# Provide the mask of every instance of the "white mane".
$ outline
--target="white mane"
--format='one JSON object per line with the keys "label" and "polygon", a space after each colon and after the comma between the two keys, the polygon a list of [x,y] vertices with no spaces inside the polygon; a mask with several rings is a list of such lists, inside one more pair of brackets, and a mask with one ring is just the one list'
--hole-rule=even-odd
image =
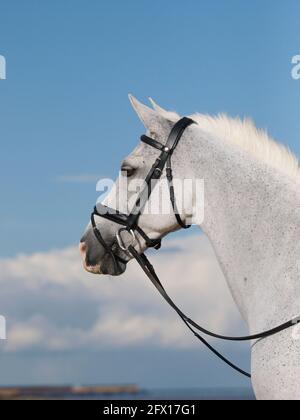
{"label": "white mane", "polygon": [[[243,119],[230,117],[225,114],[220,114],[216,116],[211,116],[197,113],[189,116],[198,123],[202,130],[209,132],[210,134],[218,137],[229,143],[233,143],[239,146],[244,150],[254,156],[259,160],[294,179],[296,182],[300,182],[300,168],[298,158],[285,146],[278,143],[268,135],[266,131],[257,128],[252,120],[248,118]],[[173,121],[177,121],[180,117],[177,113],[167,111],[160,107],[150,98],[151,103],[156,111],[165,117]]]}
{"label": "white mane", "polygon": [[300,169],[297,157],[286,147],[278,143],[269,136],[265,130],[257,128],[251,119],[232,118],[224,114],[212,117],[207,115],[195,114],[190,116],[200,125],[201,129],[219,137],[225,141],[236,144],[246,151],[265,163],[270,166],[300,182]]}

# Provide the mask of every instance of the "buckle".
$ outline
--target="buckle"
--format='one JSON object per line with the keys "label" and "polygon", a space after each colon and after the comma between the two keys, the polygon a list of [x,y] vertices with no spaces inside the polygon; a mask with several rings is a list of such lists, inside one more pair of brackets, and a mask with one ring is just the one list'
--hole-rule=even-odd
{"label": "buckle", "polygon": [[[128,228],[122,228],[116,233],[116,237],[118,244],[119,248],[127,253],[129,246],[134,246],[136,242],[136,237],[135,233],[132,229],[128,230],[126,229]],[[131,235],[131,243],[127,246],[126,247],[125,242],[122,237],[122,232],[123,232],[125,231]]]}

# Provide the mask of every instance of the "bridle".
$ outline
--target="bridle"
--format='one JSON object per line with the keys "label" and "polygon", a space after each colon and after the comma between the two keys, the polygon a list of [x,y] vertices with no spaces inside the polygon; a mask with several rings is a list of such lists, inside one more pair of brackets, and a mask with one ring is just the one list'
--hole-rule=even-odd
{"label": "bridle", "polygon": [[[235,370],[251,379],[251,375],[238,367],[232,363],[207,342],[197,331],[208,336],[222,340],[239,342],[264,339],[296,325],[299,321],[299,317],[291,320],[265,332],[249,336],[239,337],[232,337],[216,334],[207,330],[199,325],[182,312],[169,296],[163,286],[150,262],[144,253],[139,254],[134,247],[137,242],[136,233],[138,233],[144,240],[148,248],[160,249],[161,245],[161,239],[151,239],[141,228],[138,223],[142,212],[156,184],[160,180],[165,168],[169,189],[170,199],[175,217],[179,226],[185,229],[191,227],[184,223],[178,211],[174,191],[171,159],[174,152],[186,129],[193,124],[197,124],[192,119],[185,117],[177,122],[173,127],[169,135],[165,145],[152,138],[144,135],[140,138],[142,142],[160,151],[160,154],[153,165],[145,180],[145,186],[139,194],[133,209],[129,215],[117,211],[101,204],[97,204],[91,216],[91,221],[94,234],[98,241],[112,259],[116,273],[118,272],[120,263],[127,264],[128,260],[116,254],[116,249],[119,249],[136,260],[144,272],[164,299],[176,312],[190,331],[219,358]],[[97,226],[95,218],[96,216],[105,218],[121,226],[116,235],[114,242],[110,245],[105,242]],[[131,235],[131,243],[127,246],[123,237],[125,231]]]}
{"label": "bridle", "polygon": [[115,253],[112,247],[105,242],[96,224],[95,216],[103,217],[122,226],[118,231],[113,245],[117,244],[120,249],[125,252],[130,252],[129,247],[125,245],[123,238],[124,232],[130,232],[132,245],[136,244],[136,232],[145,240],[147,248],[152,248],[159,249],[161,246],[161,239],[152,239],[142,230],[138,224],[141,214],[156,184],[160,179],[163,173],[164,168],[166,168],[166,176],[169,188],[170,199],[177,222],[181,227],[186,229],[190,227],[183,222],[178,212],[176,203],[174,190],[171,157],[179,142],[185,130],[191,125],[196,122],[186,117],[180,120],[176,123],[171,131],[166,144],[164,145],[154,139],[144,135],[140,138],[142,142],[160,151],[159,155],[145,179],[144,187],[140,193],[130,214],[126,215],[116,210],[100,204],[95,207],[91,217],[92,226],[96,237],[100,243],[111,257],[116,270],[118,262],[127,263],[127,261]]}

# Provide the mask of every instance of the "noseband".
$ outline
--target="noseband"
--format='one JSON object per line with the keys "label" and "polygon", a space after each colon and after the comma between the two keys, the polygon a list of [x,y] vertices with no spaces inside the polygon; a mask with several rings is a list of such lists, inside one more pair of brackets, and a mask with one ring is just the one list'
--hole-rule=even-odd
{"label": "noseband", "polygon": [[[232,363],[207,342],[197,331],[208,336],[222,340],[239,342],[246,341],[264,339],[296,325],[299,321],[299,317],[293,319],[277,327],[261,333],[249,336],[241,337],[230,337],[217,334],[207,330],[199,325],[182,312],[169,296],[158,277],[153,267],[144,253],[140,254],[136,251],[135,246],[137,242],[136,234],[138,233],[144,240],[148,248],[160,249],[161,245],[161,239],[151,239],[141,228],[138,224],[142,212],[146,204],[149,199],[153,189],[161,177],[166,167],[166,177],[168,182],[170,198],[175,217],[179,226],[185,229],[191,227],[184,223],[178,211],[174,191],[171,158],[186,129],[193,124],[197,124],[191,118],[184,117],[175,124],[172,129],[165,145],[145,135],[141,136],[141,141],[161,152],[145,179],[145,186],[139,195],[133,209],[129,215],[124,214],[101,204],[97,204],[91,216],[91,222],[95,236],[100,244],[101,244],[113,261],[115,272],[118,273],[120,263],[125,264],[129,262],[115,253],[118,249],[131,256],[136,260],[142,269],[164,299],[176,312],[190,331],[211,351],[223,361],[235,370],[251,379],[251,375],[238,367]],[[103,238],[95,220],[96,216],[104,218],[121,226],[117,233],[114,241],[112,245],[108,245]],[[131,238],[129,246],[124,239],[124,233],[129,234]]]}

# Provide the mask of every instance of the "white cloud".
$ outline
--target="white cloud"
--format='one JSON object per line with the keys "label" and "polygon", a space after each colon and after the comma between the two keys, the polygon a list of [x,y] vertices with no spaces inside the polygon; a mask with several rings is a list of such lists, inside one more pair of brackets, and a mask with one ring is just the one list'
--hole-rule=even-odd
{"label": "white cloud", "polygon": [[[10,352],[39,349],[54,350],[97,349],[112,347],[144,345],[167,347],[195,347],[195,339],[186,329],[178,317],[161,298],[135,262],[130,263],[126,272],[122,277],[116,278],[89,275],[83,271],[76,247],[67,249],[13,258],[0,261],[0,313],[6,316],[8,325],[8,339],[4,346],[4,350]],[[185,312],[201,324],[222,333],[231,333],[240,328],[240,316],[232,300],[209,243],[203,235],[165,241],[164,250],[150,257],[170,295]]]}

